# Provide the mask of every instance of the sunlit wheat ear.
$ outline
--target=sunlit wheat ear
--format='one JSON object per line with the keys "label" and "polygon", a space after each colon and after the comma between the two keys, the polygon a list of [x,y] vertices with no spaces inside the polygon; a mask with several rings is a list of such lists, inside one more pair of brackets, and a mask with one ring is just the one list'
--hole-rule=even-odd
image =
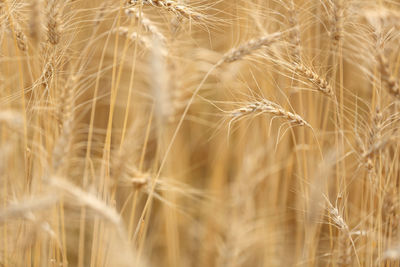
{"label": "sunlit wheat ear", "polygon": [[75,107],[75,88],[77,80],[77,76],[72,76],[66,83],[63,88],[61,99],[59,119],[61,123],[60,128],[60,135],[57,139],[54,146],[53,151],[52,163],[53,171],[58,172],[63,168],[61,168],[65,163],[66,159],[68,159],[69,154],[71,150],[73,134],[74,121],[75,113],[74,115]]}
{"label": "sunlit wheat ear", "polygon": [[59,189],[63,193],[70,197],[79,203],[90,208],[105,219],[118,227],[121,227],[122,220],[117,212],[111,207],[99,199],[95,196],[83,190],[65,179],[60,177],[54,176],[45,181],[52,187]]}
{"label": "sunlit wheat ear", "polygon": [[178,16],[184,17],[188,19],[192,19],[196,21],[200,21],[205,20],[205,16],[195,11],[191,8],[185,5],[177,3],[176,1],[168,0],[129,0],[128,2],[128,6],[135,6],[141,3],[145,4],[143,5],[148,5],[160,8],[172,13]]}
{"label": "sunlit wheat ear", "polygon": [[383,6],[385,5],[379,5],[362,10],[362,17],[366,20],[368,24],[374,28],[374,30],[379,31],[386,27],[393,28],[391,27],[398,29],[400,25],[399,21],[400,17],[400,13],[395,9],[388,9],[390,8]]}
{"label": "sunlit wheat ear", "polygon": [[103,21],[104,17],[107,13],[107,9],[110,3],[109,4],[109,0],[105,0],[101,5],[96,13],[96,15],[94,19],[94,26],[97,27],[98,27],[101,22]]}
{"label": "sunlit wheat ear", "polygon": [[61,35],[60,29],[59,6],[56,0],[49,0],[48,4],[47,23],[47,32],[48,40],[52,45],[56,45],[59,43]]}
{"label": "sunlit wheat ear", "polygon": [[167,68],[166,58],[163,54],[163,48],[161,42],[157,39],[153,39],[153,47],[151,57],[149,62],[151,67],[152,73],[156,74],[151,80],[152,93],[154,101],[155,109],[155,114],[159,127],[163,128],[170,119],[173,113],[173,106],[171,102],[171,97],[169,88],[170,80],[169,71]]}
{"label": "sunlit wheat ear", "polygon": [[41,83],[44,88],[49,88],[49,86],[51,83],[52,78],[54,74],[54,66],[52,62],[51,63],[51,59],[45,66],[40,79],[41,79]]}
{"label": "sunlit wheat ear", "polygon": [[35,42],[39,42],[41,38],[42,30],[41,17],[41,13],[42,1],[40,0],[32,0],[31,5],[31,11],[29,25],[29,35]]}
{"label": "sunlit wheat ear", "polygon": [[301,44],[300,31],[300,27],[298,19],[298,16],[295,5],[294,0],[290,0],[289,4],[288,5],[288,20],[290,28],[291,28],[288,33],[289,41],[290,43],[293,47],[291,51],[291,55],[293,59],[295,62],[299,62],[301,59]]}
{"label": "sunlit wheat ear", "polygon": [[388,238],[397,237],[398,235],[398,230],[400,223],[399,224],[400,218],[400,199],[397,188],[389,188],[383,192],[384,197],[382,207],[382,217],[383,221],[389,225],[390,225],[390,230],[387,234]]}
{"label": "sunlit wheat ear", "polygon": [[128,16],[132,18],[137,18],[135,19],[140,20],[141,25],[145,30],[147,32],[151,34],[160,41],[165,44],[166,40],[165,36],[161,33],[161,30],[157,27],[155,23],[150,20],[142,11],[141,13],[135,8],[127,8],[125,12]]}
{"label": "sunlit wheat ear", "polygon": [[[120,247],[124,252],[124,255],[126,252],[129,259],[133,262],[135,255],[130,248],[127,238],[127,233],[122,219],[119,213],[114,208],[103,201],[97,198],[96,196],[89,193],[76,186],[67,180],[61,177],[53,176],[45,181],[52,187],[56,189],[65,196],[67,197],[66,203],[73,203],[74,201],[82,206],[84,206],[113,225],[118,235],[121,240]],[[125,264],[121,266],[130,266]]]}
{"label": "sunlit wheat ear", "polygon": [[11,110],[4,110],[0,111],[0,124],[2,127],[6,126],[14,130],[21,130],[23,126],[23,118],[21,114],[15,111]]}
{"label": "sunlit wheat ear", "polygon": [[381,262],[383,262],[387,260],[396,261],[400,260],[400,244],[398,244],[389,248],[384,251],[382,257],[377,259],[376,262],[376,266],[380,266]]}
{"label": "sunlit wheat ear", "polygon": [[396,78],[391,73],[388,61],[384,54],[384,51],[382,47],[378,47],[377,51],[377,55],[376,55],[379,66],[379,70],[381,75],[381,79],[388,91],[392,96],[397,98],[400,99],[400,91],[398,82]]}
{"label": "sunlit wheat ear", "polygon": [[255,102],[249,104],[243,107],[229,112],[229,113],[232,118],[232,120],[236,120],[246,116],[253,115],[259,115],[264,113],[269,114],[286,119],[289,122],[294,125],[301,126],[306,126],[311,128],[311,125],[306,121],[299,115],[288,111],[279,105],[273,102],[266,99],[262,99],[262,100]]}
{"label": "sunlit wheat ear", "polygon": [[15,29],[15,34],[17,45],[19,49],[20,50],[26,52],[28,48],[27,44],[27,40],[26,36],[18,24],[16,24]]}
{"label": "sunlit wheat ear", "polygon": [[331,13],[329,17],[330,23],[330,30],[329,34],[333,44],[335,48],[338,46],[343,37],[343,22],[344,14],[345,10],[343,5],[342,0],[335,0],[331,1]]}
{"label": "sunlit wheat ear", "polygon": [[[337,207],[338,206],[333,206],[332,204],[326,195],[323,195],[325,199],[327,204],[326,208],[328,213],[328,217],[330,218],[330,222],[329,223],[336,227],[340,232],[342,234],[342,238],[345,238],[340,242],[345,245],[346,245],[346,240],[347,240],[351,243],[351,247],[352,247],[359,267],[360,266],[361,266],[359,257],[358,256],[356,247],[352,236],[352,232],[350,229],[343,216]],[[338,260],[342,260],[343,262],[343,258],[345,258],[344,262],[348,262],[349,253],[346,249],[348,248],[344,247],[346,253],[343,253],[343,248],[341,248],[341,249]]]}
{"label": "sunlit wheat ear", "polygon": [[277,32],[275,33],[260,37],[261,38],[256,38],[244,43],[237,47],[232,49],[223,56],[217,64],[218,65],[220,65],[224,63],[230,63],[241,59],[246,56],[256,52],[258,50],[262,48],[270,45],[280,40],[282,34],[281,32]]}
{"label": "sunlit wheat ear", "polygon": [[4,222],[8,220],[16,219],[26,217],[28,214],[36,211],[45,210],[53,206],[59,201],[59,197],[55,195],[50,195],[48,196],[27,200],[19,203],[11,204],[4,208],[0,213],[0,222]]}
{"label": "sunlit wheat ear", "polygon": [[323,78],[318,74],[310,68],[305,65],[301,63],[295,63],[294,66],[294,71],[301,77],[305,79],[311,83],[315,88],[316,89],[322,93],[330,97],[334,97],[335,95],[334,91],[332,87],[327,80]]}
{"label": "sunlit wheat ear", "polygon": [[[133,43],[137,42],[141,45],[145,47],[147,49],[151,51],[156,48],[154,47],[154,43],[151,38],[145,35],[141,34],[140,35],[136,32],[132,32],[126,27],[120,27],[114,30],[116,33],[127,38]],[[159,51],[164,57],[168,55],[168,53],[166,49],[163,45],[159,44],[161,45],[157,45],[157,49],[159,49]]]}

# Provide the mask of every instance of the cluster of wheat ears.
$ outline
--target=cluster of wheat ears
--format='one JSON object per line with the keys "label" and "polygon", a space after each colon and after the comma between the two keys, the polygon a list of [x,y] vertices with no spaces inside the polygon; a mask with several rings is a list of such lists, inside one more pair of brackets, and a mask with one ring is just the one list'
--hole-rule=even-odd
{"label": "cluster of wheat ears", "polygon": [[400,266],[400,88],[400,2],[396,0],[0,0],[0,266],[90,266],[199,266]]}

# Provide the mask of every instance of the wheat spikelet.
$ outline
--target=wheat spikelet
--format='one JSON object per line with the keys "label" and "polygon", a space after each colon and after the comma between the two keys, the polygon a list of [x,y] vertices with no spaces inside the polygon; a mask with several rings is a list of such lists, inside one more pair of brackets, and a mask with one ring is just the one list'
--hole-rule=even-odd
{"label": "wheat spikelet", "polygon": [[398,235],[398,231],[400,216],[399,207],[400,209],[400,199],[397,192],[396,188],[390,188],[386,191],[388,192],[383,192],[384,198],[383,197],[382,212],[382,219],[388,227],[388,229],[386,235],[389,237],[395,237]]}
{"label": "wheat spikelet", "polygon": [[27,40],[26,36],[19,26],[17,25],[16,24],[15,30],[15,34],[17,45],[19,49],[20,50],[24,52],[27,51],[28,47],[27,44]]}
{"label": "wheat spikelet", "polygon": [[51,80],[54,74],[54,67],[52,62],[50,61],[45,65],[41,78],[41,85],[42,83],[43,87],[48,88],[49,86],[49,82],[51,82]]}
{"label": "wheat spikelet", "polygon": [[393,96],[397,98],[400,98],[400,92],[399,85],[395,77],[392,75],[390,70],[388,61],[384,54],[384,53],[383,49],[378,49],[377,57],[378,65],[379,63],[379,68],[381,75],[382,82],[384,83],[387,88],[389,93]]}
{"label": "wheat spikelet", "polygon": [[153,47],[150,62],[151,69],[153,73],[157,73],[157,75],[151,79],[152,96],[153,96],[155,108],[155,115],[157,119],[159,130],[163,130],[166,124],[170,119],[174,111],[171,102],[170,88],[169,87],[171,77],[169,75],[169,71],[167,68],[167,64],[165,54],[163,51],[164,50],[161,43],[158,39],[153,39]]}
{"label": "wheat spikelet", "polygon": [[297,74],[306,79],[315,86],[317,90],[330,97],[334,96],[334,91],[330,84],[329,85],[328,81],[323,78],[310,68],[304,65],[305,64],[298,63],[300,64],[295,64],[294,68]]}
{"label": "wheat spikelet", "polygon": [[302,117],[297,114],[287,111],[279,105],[273,102],[266,99],[262,99],[261,101],[254,102],[244,107],[231,111],[230,115],[236,119],[247,115],[256,114],[266,113],[274,115],[278,117],[281,117],[296,125],[303,126],[307,126],[311,128],[310,124],[303,119]]}
{"label": "wheat spikelet", "polygon": [[41,22],[41,16],[40,12],[41,4],[41,0],[33,0],[31,4],[31,11],[29,27],[30,37],[37,42],[40,40],[42,27]]}
{"label": "wheat spikelet", "polygon": [[47,32],[48,40],[52,45],[56,45],[59,43],[61,34],[60,31],[59,10],[59,8],[55,0],[51,0],[48,4],[47,25]]}
{"label": "wheat spikelet", "polygon": [[344,12],[343,3],[339,0],[333,0],[332,3],[332,13],[330,17],[330,26],[331,26],[329,34],[334,46],[337,47],[339,43],[343,37],[343,22]]}
{"label": "wheat spikelet", "polygon": [[104,15],[105,16],[107,8],[109,4],[109,1],[107,0],[103,2],[96,13],[95,20],[94,18],[95,24],[94,22],[94,27],[98,27],[100,23],[103,19]]}
{"label": "wheat spikelet", "polygon": [[[328,216],[333,225],[339,230],[339,252],[337,260],[340,264],[346,265],[352,262],[352,249],[356,259],[359,266],[361,266],[359,257],[358,257],[355,243],[352,236],[357,231],[352,231],[347,223],[338,207],[333,205],[330,201],[326,195],[324,195],[327,204],[326,208],[328,213]],[[341,196],[337,198],[342,198]]]}
{"label": "wheat spikelet", "polygon": [[253,53],[261,48],[265,46],[268,46],[275,42],[279,40],[283,33],[277,32],[276,33],[270,34],[259,38],[253,39],[233,49],[225,54],[222,58],[217,65],[219,65],[223,63],[228,63],[236,61],[242,59],[244,56],[249,55]]}
{"label": "wheat spikelet", "polygon": [[62,91],[60,107],[59,114],[59,120],[61,123],[60,127],[61,133],[57,139],[55,145],[53,149],[53,155],[52,166],[54,171],[60,171],[62,166],[70,152],[72,143],[73,131],[75,100],[75,88],[77,80],[77,76],[72,76],[67,82]]}
{"label": "wheat spikelet", "polygon": [[132,42],[138,41],[139,43],[149,49],[153,48],[152,47],[152,43],[151,41],[148,37],[144,35],[140,35],[136,32],[132,32],[126,27],[120,27],[116,29],[113,30],[117,33],[127,38]]}
{"label": "wheat spikelet", "polygon": [[294,61],[296,62],[300,62],[301,56],[301,49],[300,28],[297,14],[295,4],[293,0],[291,0],[289,6],[288,10],[289,14],[288,19],[289,25],[291,29],[289,32],[289,42],[293,45],[293,49],[291,55]]}
{"label": "wheat spikelet", "polygon": [[396,10],[390,9],[384,6],[378,5],[380,6],[375,6],[372,8],[366,8],[366,9],[362,11],[362,16],[367,22],[370,25],[377,31],[380,31],[385,28],[389,28],[394,27],[395,29],[399,29],[400,27],[399,19],[400,17],[400,13]]}

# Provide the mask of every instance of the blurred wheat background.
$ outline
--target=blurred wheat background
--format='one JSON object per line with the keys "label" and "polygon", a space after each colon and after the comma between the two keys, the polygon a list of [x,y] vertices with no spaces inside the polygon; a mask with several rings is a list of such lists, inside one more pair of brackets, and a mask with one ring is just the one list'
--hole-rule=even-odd
{"label": "blurred wheat background", "polygon": [[400,49],[400,2],[396,0],[39,0],[0,0],[0,266],[90,266],[202,266],[400,266],[400,199],[399,190],[400,168],[400,91],[399,87]]}

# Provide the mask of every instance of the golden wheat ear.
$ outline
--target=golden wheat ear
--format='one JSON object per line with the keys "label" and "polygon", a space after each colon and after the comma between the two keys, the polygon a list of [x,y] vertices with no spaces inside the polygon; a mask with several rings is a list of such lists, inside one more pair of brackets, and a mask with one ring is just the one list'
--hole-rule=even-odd
{"label": "golden wheat ear", "polygon": [[59,10],[60,9],[59,5],[56,0],[51,0],[48,2],[47,23],[47,34],[48,40],[52,45],[56,45],[59,43],[61,35],[60,25]]}
{"label": "golden wheat ear", "polygon": [[264,47],[266,47],[274,43],[279,41],[282,34],[281,32],[271,34],[267,35],[257,38],[252,39],[244,43],[233,49],[225,54],[217,64],[218,65],[220,65],[224,63],[229,63],[240,60],[241,59],[246,56],[250,55],[260,49]]}
{"label": "golden wheat ear", "polygon": [[192,19],[196,21],[204,21],[206,17],[202,14],[195,11],[191,8],[186,5],[177,3],[176,1],[168,0],[143,0],[145,1],[137,0],[129,0],[128,2],[128,6],[136,6],[142,3],[143,5],[147,5],[159,8],[165,10],[174,14],[179,17],[183,17],[187,19]]}
{"label": "golden wheat ear", "polygon": [[229,112],[230,116],[234,118],[235,120],[245,116],[252,115],[252,114],[257,115],[265,113],[269,114],[286,119],[289,122],[295,125],[311,127],[312,126],[299,115],[288,111],[279,105],[273,102],[266,99],[262,99],[262,100],[255,102],[249,104],[243,107],[234,110]]}

